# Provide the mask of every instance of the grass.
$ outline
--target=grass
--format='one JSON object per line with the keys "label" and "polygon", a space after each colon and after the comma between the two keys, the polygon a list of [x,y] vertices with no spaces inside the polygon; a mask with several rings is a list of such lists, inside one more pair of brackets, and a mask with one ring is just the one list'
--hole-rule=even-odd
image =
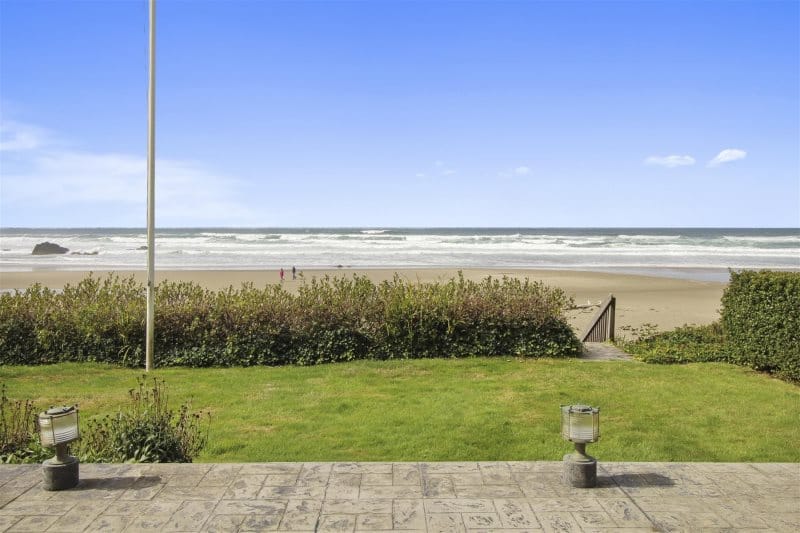
{"label": "grass", "polygon": [[[601,406],[601,440],[588,450],[604,461],[800,461],[800,448],[786,444],[800,441],[797,407],[800,401],[799,387],[742,368],[717,362],[670,366],[620,362],[589,363],[573,360],[478,358],[374,362],[368,361],[307,367],[263,367],[200,369],[178,368],[158,369],[151,374],[166,380],[172,405],[191,399],[193,408],[212,412],[209,446],[197,460],[206,462],[329,461],[559,460],[571,447],[559,437],[559,405],[572,402]],[[31,398],[40,409],[54,404],[79,403],[82,418],[110,413],[127,402],[127,390],[134,387],[141,371],[87,363],[68,363],[49,366],[0,366],[0,382],[7,383],[10,398]]]}

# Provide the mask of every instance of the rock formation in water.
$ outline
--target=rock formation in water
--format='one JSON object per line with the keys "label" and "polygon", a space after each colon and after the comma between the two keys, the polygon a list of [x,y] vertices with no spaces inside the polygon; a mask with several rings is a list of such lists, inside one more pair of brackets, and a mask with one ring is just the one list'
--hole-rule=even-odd
{"label": "rock formation in water", "polygon": [[31,255],[66,254],[69,250],[55,243],[48,242],[44,242],[35,245]]}

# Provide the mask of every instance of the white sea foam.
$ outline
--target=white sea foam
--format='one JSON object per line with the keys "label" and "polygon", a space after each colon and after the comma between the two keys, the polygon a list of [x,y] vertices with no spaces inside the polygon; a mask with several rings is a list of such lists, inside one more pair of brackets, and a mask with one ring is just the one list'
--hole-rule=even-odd
{"label": "white sea foam", "polygon": [[[678,268],[779,268],[800,269],[800,230],[693,230],[678,229],[648,230],[492,229],[230,229],[221,230],[205,229],[160,230],[156,232],[156,263],[158,268],[181,269],[271,269],[296,265],[300,268],[327,268],[340,265],[364,268],[394,267],[485,267],[616,269],[635,268],[663,269]],[[62,229],[42,230],[2,229],[0,233],[0,271],[47,269],[81,270],[143,269],[146,261],[146,236],[144,230],[66,230]],[[98,255],[31,256],[33,245],[44,241],[56,242],[74,252],[89,253],[97,251]]]}
{"label": "white sea foam", "polygon": [[800,236],[723,236],[722,238],[728,241],[737,242],[775,243],[788,243],[800,245]]}

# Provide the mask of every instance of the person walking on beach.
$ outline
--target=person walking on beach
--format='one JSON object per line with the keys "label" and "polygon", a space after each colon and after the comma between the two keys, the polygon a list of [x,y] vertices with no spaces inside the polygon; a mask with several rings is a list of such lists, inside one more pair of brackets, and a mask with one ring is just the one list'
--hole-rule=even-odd
{"label": "person walking on beach", "polygon": [[280,281],[283,282],[284,280],[285,272],[284,274],[284,270],[281,266],[279,273]]}
{"label": "person walking on beach", "polygon": [[296,280],[296,266],[293,265],[292,270],[292,279],[295,280]]}

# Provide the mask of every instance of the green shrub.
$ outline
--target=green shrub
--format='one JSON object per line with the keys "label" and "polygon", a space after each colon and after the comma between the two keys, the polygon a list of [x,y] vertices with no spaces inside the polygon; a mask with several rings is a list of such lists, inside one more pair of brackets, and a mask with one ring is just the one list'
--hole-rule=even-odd
{"label": "green shrub", "polygon": [[[138,382],[138,388],[129,391],[131,405],[127,411],[119,411],[116,415],[88,421],[81,430],[81,438],[71,446],[82,462],[191,462],[207,444],[207,427],[202,427],[202,414],[190,413],[188,404],[181,405],[177,413],[169,408],[165,381],[153,379],[152,388],[146,388],[146,380],[143,376]],[[36,409],[30,400],[10,400],[6,395],[6,386],[2,385],[0,395],[0,463],[39,463],[55,454],[53,449],[42,447],[35,427]]]}
{"label": "green shrub", "polygon": [[67,361],[86,361],[111,362],[134,365],[143,359],[145,296],[144,288],[132,278],[121,278],[112,274],[102,280],[90,275],[74,286],[68,285],[59,293],[36,284],[22,292],[0,295],[0,364],[37,364]]}
{"label": "green shrub", "polygon": [[[471,282],[460,276],[445,283],[413,284],[398,278],[377,284],[362,276],[313,279],[292,295],[276,285],[258,289],[251,284],[215,292],[191,283],[161,283],[156,289],[155,348],[158,366],[232,366],[298,364],[302,365],[361,359],[378,359],[507,355],[561,357],[579,355],[581,346],[562,314],[571,302],[560,289],[547,287],[540,282],[507,278]],[[91,275],[74,286],[68,286],[60,293],[35,285],[25,291],[0,295],[0,364],[39,364],[63,361],[100,361],[132,366],[143,365],[145,290],[131,278],[121,279],[112,274],[101,280]]]}
{"label": "green shrub", "polygon": [[53,455],[49,451],[41,447],[39,438],[36,432],[35,423],[36,409],[30,400],[11,400],[6,395],[6,387],[4,383],[0,388],[0,463],[35,463],[40,462]]}
{"label": "green shrub", "polygon": [[667,332],[659,333],[647,326],[636,332],[639,339],[632,341],[621,340],[619,344],[628,352],[644,361],[654,363],[679,363],[713,361],[729,362],[772,373],[779,377],[792,381],[800,381],[800,272],[743,271],[731,273],[731,280],[722,297],[721,321],[707,326],[686,326]]}
{"label": "green shrub", "polygon": [[722,323],[731,351],[731,362],[770,372],[793,381],[800,381],[800,272],[749,271],[731,272],[730,282],[722,297]]}
{"label": "green shrub", "polygon": [[78,444],[78,454],[81,460],[87,462],[191,462],[207,444],[207,429],[202,427],[202,414],[189,412],[189,405],[183,404],[176,413],[168,407],[166,385],[163,380],[152,379],[152,387],[147,388],[146,377],[138,379],[138,388],[129,390],[131,404],[128,410],[119,412],[115,415],[88,422],[87,428]]}
{"label": "green shrub", "polygon": [[698,326],[685,325],[669,332],[657,332],[653,326],[648,324],[634,332],[638,338],[632,341],[621,339],[617,343],[626,351],[638,359],[648,363],[663,364],[689,363],[696,362],[726,362],[730,360],[728,347],[725,342],[725,337],[720,323],[716,322],[710,325]]}

